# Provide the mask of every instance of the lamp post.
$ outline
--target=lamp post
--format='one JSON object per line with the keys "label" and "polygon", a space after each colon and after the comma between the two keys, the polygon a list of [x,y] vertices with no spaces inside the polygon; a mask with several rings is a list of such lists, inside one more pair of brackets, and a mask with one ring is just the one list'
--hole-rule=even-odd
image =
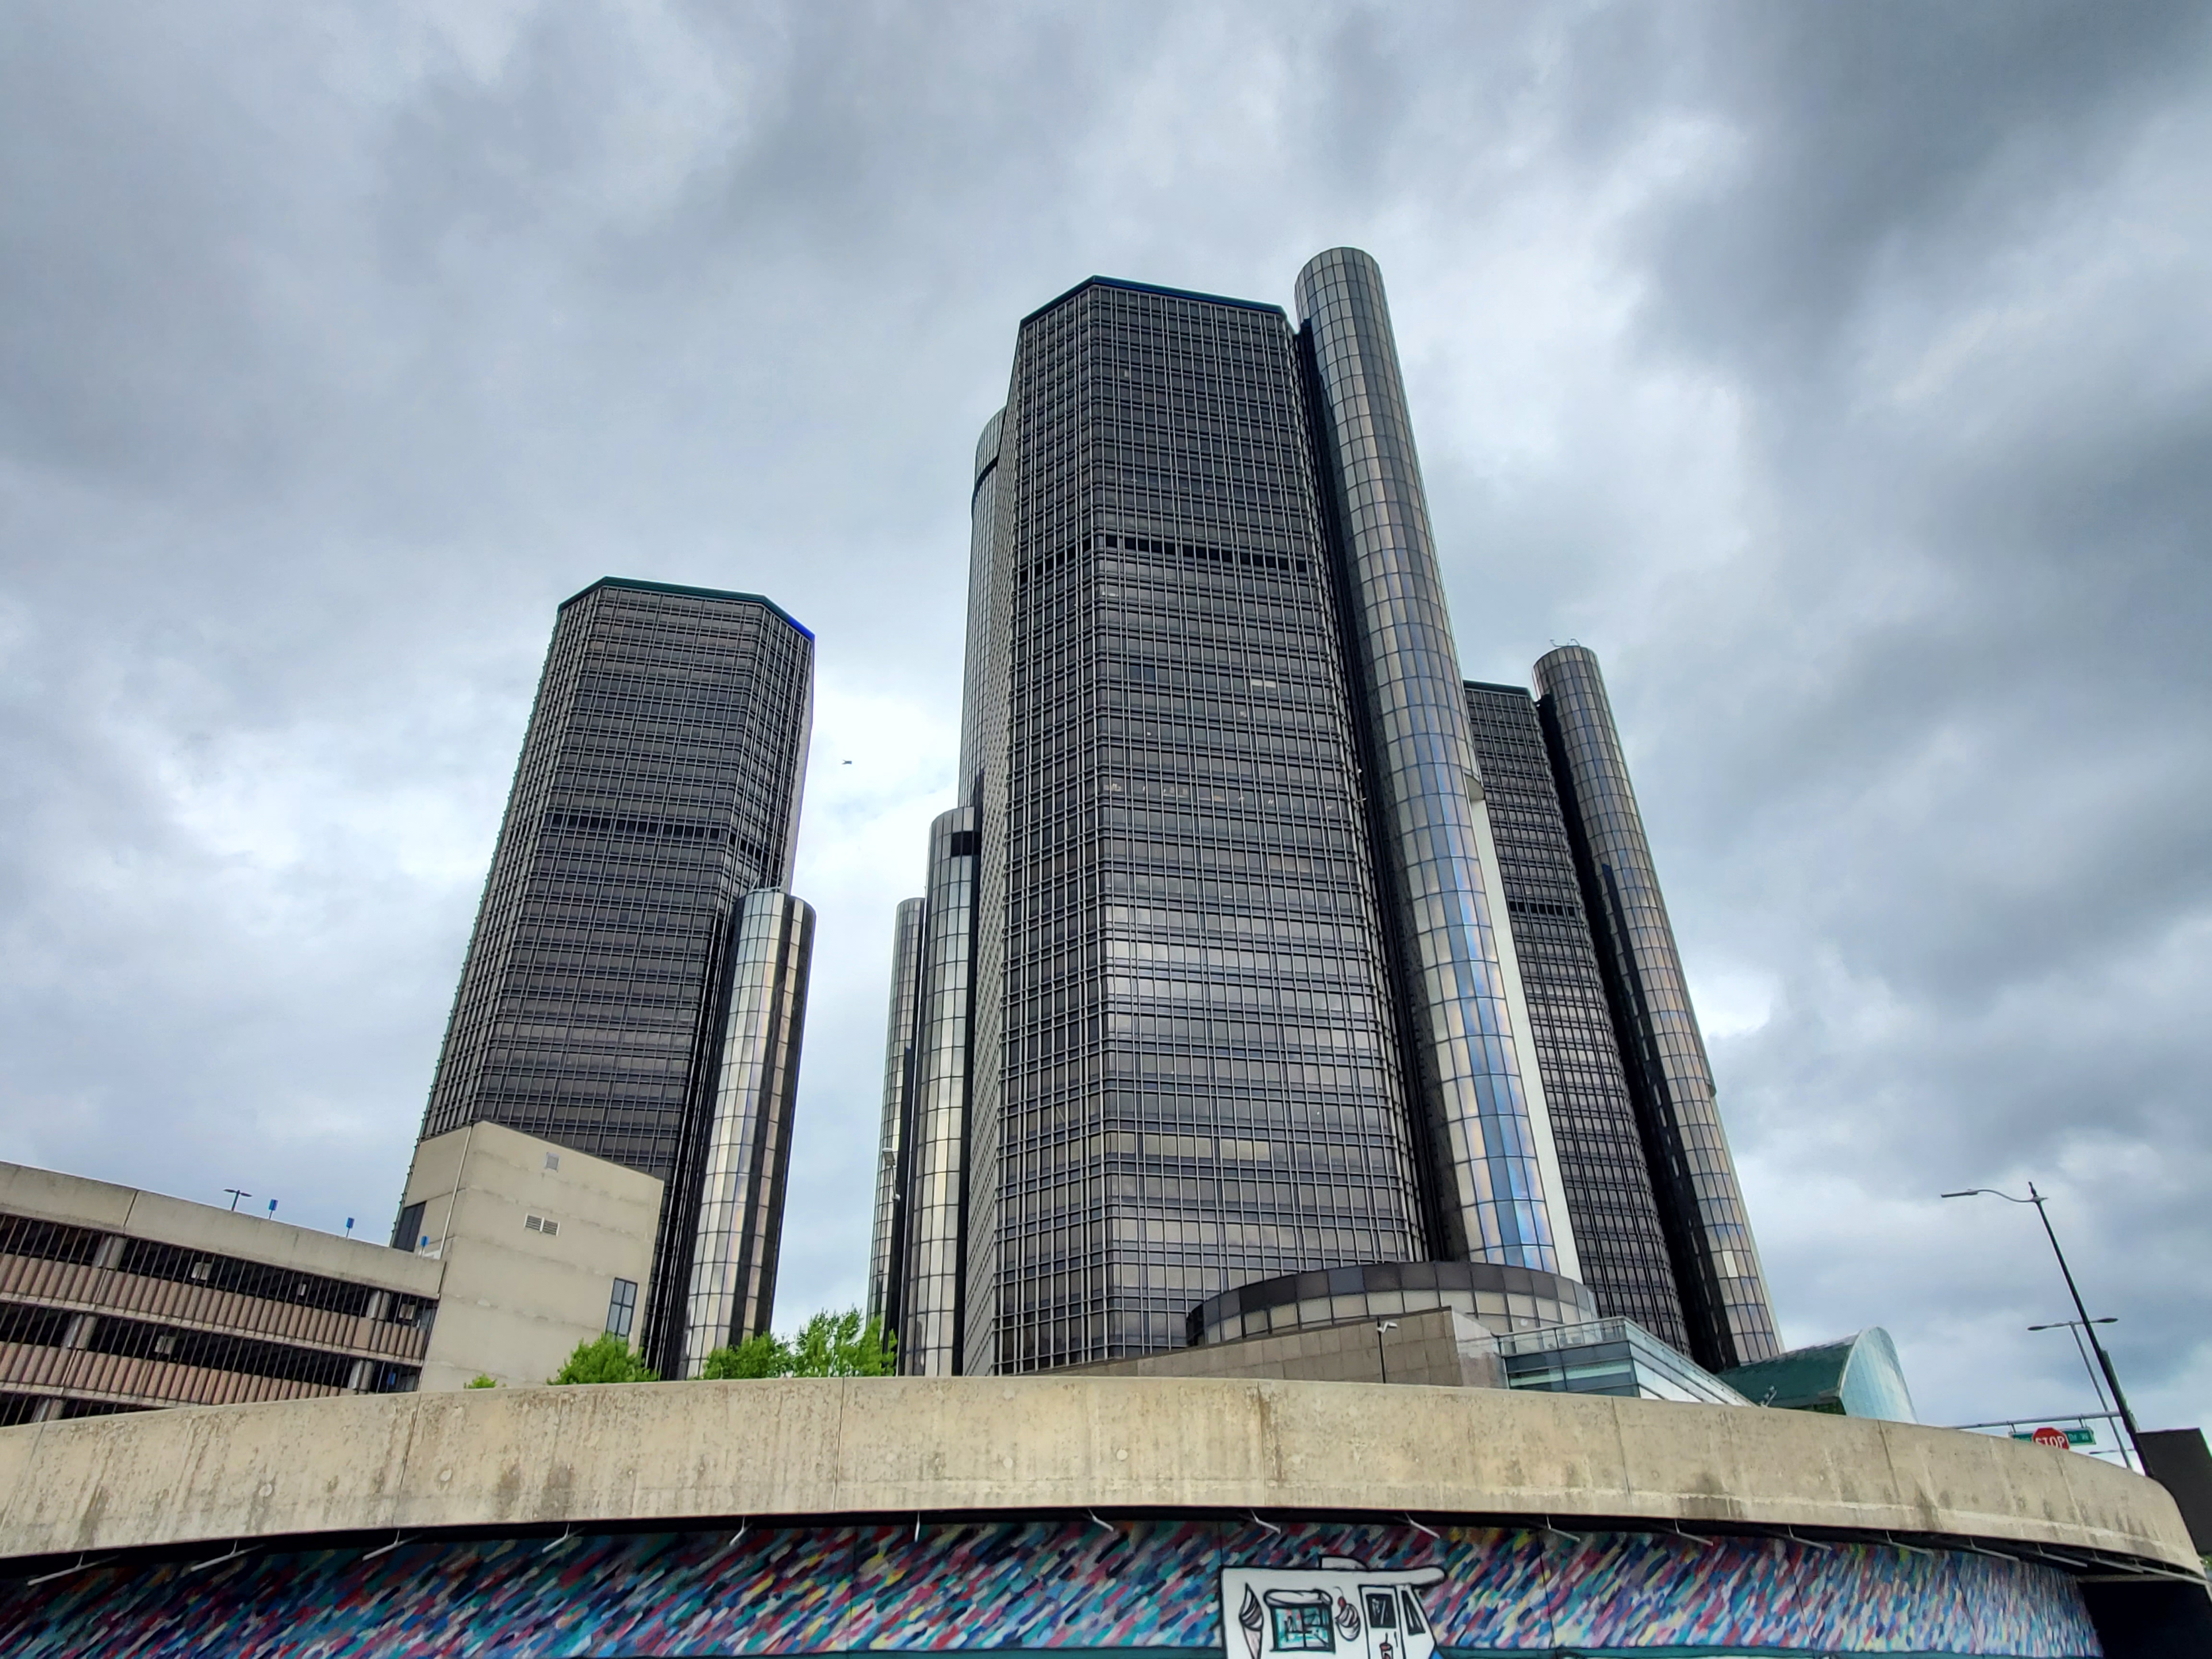
{"label": "lamp post", "polygon": [[1398,1328],[1398,1322],[1392,1320],[1383,1320],[1376,1322],[1375,1327],[1377,1341],[1378,1364],[1382,1382],[1388,1383],[1387,1365],[1383,1334],[1388,1330]]}
{"label": "lamp post", "polygon": [[2096,1333],[2094,1325],[2112,1321],[2092,1321],[2045,1212],[2046,1200],[2030,1181],[2027,1198],[2022,1199],[1997,1189],[1978,1188],[1941,1194],[1945,1199],[1978,1195],[1994,1195],[2016,1204],[2033,1205],[2053,1250],[2079,1317],[2080,1328],[2087,1337],[2124,1428],[2139,1469],[2146,1471],[2137,1427],[2109,1356]]}

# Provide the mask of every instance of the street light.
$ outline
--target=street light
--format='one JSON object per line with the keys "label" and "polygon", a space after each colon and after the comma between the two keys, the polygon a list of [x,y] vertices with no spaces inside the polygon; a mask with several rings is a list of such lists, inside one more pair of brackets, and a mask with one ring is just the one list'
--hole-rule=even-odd
{"label": "street light", "polygon": [[1394,1320],[1378,1321],[1375,1327],[1377,1340],[1378,1365],[1382,1382],[1387,1383],[1387,1358],[1385,1354],[1383,1334],[1388,1330],[1398,1328],[1398,1322]]}
{"label": "street light", "polygon": [[2109,1356],[2097,1335],[2094,1325],[2115,1322],[2108,1319],[2092,1322],[2045,1211],[2046,1200],[2030,1181],[2027,1198],[2022,1199],[1997,1189],[1978,1188],[1941,1194],[1943,1199],[1994,1194],[2012,1203],[2033,1205],[2052,1248],[2080,1320],[2080,1325],[2095,1356],[2139,1465],[2147,1473],[2137,1427]]}
{"label": "street light", "polygon": [[2102,1410],[2107,1403],[2107,1397],[2095,1364],[2083,1340],[2083,1334],[2088,1323],[2106,1324],[2118,1322],[2116,1318],[2106,1316],[2090,1322],[2075,1321],[2047,1322],[2026,1328],[2033,1334],[2056,1328],[2066,1329],[2075,1344],[2077,1353],[2092,1381],[2093,1394]]}

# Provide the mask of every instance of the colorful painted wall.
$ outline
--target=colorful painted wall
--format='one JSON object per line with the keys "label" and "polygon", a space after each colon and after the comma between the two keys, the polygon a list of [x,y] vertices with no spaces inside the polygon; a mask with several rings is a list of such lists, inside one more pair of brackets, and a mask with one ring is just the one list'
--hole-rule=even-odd
{"label": "colorful painted wall", "polygon": [[1985,1555],[1750,1540],[1701,1544],[1676,1535],[1445,1528],[1436,1537],[1408,1525],[1082,1521],[811,1528],[507,1540],[409,1542],[371,1557],[362,1549],[246,1555],[212,1568],[104,1566],[38,1587],[0,1585],[0,1651],[18,1659],[216,1655],[229,1659],[489,1659],[841,1653],[866,1650],[1145,1650],[1156,1659],[1224,1654],[1226,1659],[1455,1659],[1527,1654],[2008,1656],[2015,1659],[2079,1659],[2100,1653],[2075,1589],[2063,1574]]}

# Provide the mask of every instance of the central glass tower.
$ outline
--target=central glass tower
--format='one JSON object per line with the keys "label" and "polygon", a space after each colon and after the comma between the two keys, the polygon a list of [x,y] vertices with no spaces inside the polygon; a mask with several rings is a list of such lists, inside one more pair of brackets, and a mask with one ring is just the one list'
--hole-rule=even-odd
{"label": "central glass tower", "polygon": [[1039,1370],[1181,1346],[1194,1305],[1255,1280],[1362,1264],[1456,1261],[1571,1286],[1581,1266],[1424,496],[1380,276],[1366,254],[1340,248],[1312,260],[1297,282],[1298,325],[1275,306],[1093,277],[1022,321],[1006,409],[987,423],[975,459],[959,805],[932,830],[927,894],[900,907],[870,1300],[899,1340],[902,1369],[925,1374]]}

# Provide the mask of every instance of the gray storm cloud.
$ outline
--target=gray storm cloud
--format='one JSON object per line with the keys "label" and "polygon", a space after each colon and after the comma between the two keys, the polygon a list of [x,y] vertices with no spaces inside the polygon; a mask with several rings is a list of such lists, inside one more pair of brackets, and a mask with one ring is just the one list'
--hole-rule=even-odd
{"label": "gray storm cloud", "polygon": [[1002,392],[1017,318],[1093,270],[1276,301],[1312,251],[1346,241],[1376,253],[1390,285],[1468,672],[1516,679],[1552,641],[1577,636],[1605,657],[1788,1336],[1889,1326],[1932,1421],[2087,1406],[2071,1348],[2023,1328],[2063,1312],[2029,1217],[1937,1202],[1942,1188],[2039,1180],[2150,1420],[2212,1416],[2204,1005],[2212,985],[2206,538],[2212,518],[2212,75],[2204,9],[2185,5],[936,8],[571,4],[112,8],[24,3],[0,21],[0,1155],[209,1199],[242,1185],[307,1224],[387,1229],[556,602],[605,573],[763,590],[820,633],[823,695],[798,887],[823,911],[785,1267],[785,1319],[860,1294],[891,902],[919,882],[923,825],[951,797],[969,446]]}

